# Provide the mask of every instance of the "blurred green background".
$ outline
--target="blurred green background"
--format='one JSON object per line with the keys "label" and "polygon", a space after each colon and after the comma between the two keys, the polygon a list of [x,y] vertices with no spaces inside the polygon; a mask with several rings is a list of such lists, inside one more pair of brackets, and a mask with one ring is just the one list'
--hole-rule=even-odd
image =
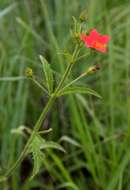
{"label": "blurred green background", "polygon": [[41,77],[40,73],[41,67],[39,59],[39,54],[43,54],[50,63],[55,71],[63,73],[66,63],[65,59],[57,52],[61,49],[72,49],[74,44],[70,44],[70,28],[73,15],[78,19],[80,13],[85,9],[87,10],[87,24],[88,29],[95,28],[103,34],[110,34],[111,40],[108,53],[104,55],[98,52],[78,63],[75,74],[80,73],[90,65],[97,64],[101,64],[101,69],[98,73],[84,79],[82,82],[95,90],[103,96],[102,100],[89,96],[85,96],[77,95],[59,99],[46,118],[43,128],[53,128],[52,132],[45,136],[46,139],[50,139],[58,142],[61,137],[67,136],[71,139],[70,143],[66,142],[60,143],[66,148],[67,154],[62,154],[57,151],[52,151],[51,156],[47,156],[39,174],[32,180],[28,180],[32,170],[32,162],[30,158],[26,158],[10,179],[3,184],[0,184],[0,190],[55,190],[59,189],[72,190],[130,190],[130,68],[130,4],[129,0],[31,0],[0,0],[0,174],[10,167],[17,158],[25,143],[26,139],[19,135],[11,133],[11,130],[17,128],[22,125],[30,127],[33,127],[47,100],[47,99],[37,87],[29,81],[22,80],[16,81],[2,81],[1,77],[10,77],[23,75],[26,67],[31,67],[36,75]]}

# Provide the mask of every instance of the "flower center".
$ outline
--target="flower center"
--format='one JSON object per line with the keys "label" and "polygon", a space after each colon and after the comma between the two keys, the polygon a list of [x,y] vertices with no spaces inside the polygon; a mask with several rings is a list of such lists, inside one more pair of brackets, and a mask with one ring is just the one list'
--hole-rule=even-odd
{"label": "flower center", "polygon": [[103,44],[97,41],[94,41],[92,45],[93,45],[94,48],[100,48],[101,49],[106,47],[106,44]]}

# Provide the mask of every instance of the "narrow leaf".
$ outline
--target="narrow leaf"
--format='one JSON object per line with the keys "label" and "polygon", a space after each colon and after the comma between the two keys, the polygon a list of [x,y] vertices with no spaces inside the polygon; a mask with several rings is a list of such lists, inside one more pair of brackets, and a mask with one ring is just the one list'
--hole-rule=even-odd
{"label": "narrow leaf", "polygon": [[51,141],[45,141],[45,143],[41,144],[40,149],[49,149],[47,148],[55,149],[59,150],[63,152],[66,152],[64,148],[59,144],[55,142]]}
{"label": "narrow leaf", "polygon": [[35,150],[32,154],[34,163],[33,170],[31,177],[31,179],[35,177],[38,173],[40,169],[43,162],[42,159],[44,158],[41,158],[45,156],[44,155],[41,151],[37,151]]}
{"label": "narrow leaf", "polygon": [[63,185],[59,185],[58,189],[66,188],[69,189],[67,188],[72,188],[74,190],[79,190],[79,189],[74,183],[70,182],[66,182],[66,183],[61,184]]}
{"label": "narrow leaf", "polygon": [[120,174],[123,173],[123,172],[127,166],[128,162],[129,164],[130,156],[130,151],[128,150],[129,151],[125,153],[127,154],[123,154],[125,155],[124,158],[123,157],[121,161],[119,165],[118,163],[118,167],[114,170],[116,171],[112,173],[109,183],[107,185],[106,190],[112,190],[116,189],[116,188],[118,181],[119,179],[120,181]]}
{"label": "narrow leaf", "polygon": [[101,96],[95,91],[89,88],[85,87],[82,87],[77,86],[73,87],[69,87],[60,91],[58,94],[58,96],[61,96],[66,95],[79,93],[84,94],[90,94],[95,96],[99,98],[101,98]]}
{"label": "narrow leaf", "polygon": [[47,61],[44,57],[40,55],[40,59],[42,63],[43,67],[43,71],[45,76],[46,83],[49,94],[51,94],[53,91],[53,72],[51,68],[50,67],[50,66]]}
{"label": "narrow leaf", "polygon": [[0,10],[0,19],[1,19],[10,12],[14,10],[13,9],[17,8],[16,7],[16,3],[14,3],[10,5],[9,6],[2,10]]}
{"label": "narrow leaf", "polygon": [[75,140],[70,137],[66,136],[62,136],[60,140],[60,142],[64,141],[69,143],[75,146],[80,147],[80,144]]}

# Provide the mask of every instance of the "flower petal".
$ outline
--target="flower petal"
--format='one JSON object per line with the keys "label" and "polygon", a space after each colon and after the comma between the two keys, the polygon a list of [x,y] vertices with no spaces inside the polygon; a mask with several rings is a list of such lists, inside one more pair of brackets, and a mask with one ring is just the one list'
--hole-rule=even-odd
{"label": "flower petal", "polygon": [[91,47],[92,46],[92,42],[93,42],[91,38],[88,36],[84,34],[81,34],[80,39],[85,43],[87,48]]}
{"label": "flower petal", "polygon": [[80,37],[81,40],[85,42],[86,40],[87,35],[85,34],[81,34]]}
{"label": "flower petal", "polygon": [[107,52],[107,43],[109,42],[110,38],[110,36],[108,35],[102,35],[98,33],[96,29],[93,29],[90,33],[89,35],[83,34],[81,34],[80,38],[85,44],[87,48],[92,48],[96,49],[96,50],[101,52],[103,53]]}
{"label": "flower petal", "polygon": [[93,29],[90,33],[89,37],[94,41],[97,40],[100,36],[100,35],[97,31],[96,29]]}
{"label": "flower petal", "polygon": [[110,36],[108,35],[102,35],[104,36],[100,36],[100,40],[99,41],[104,44],[108,43],[110,40]]}

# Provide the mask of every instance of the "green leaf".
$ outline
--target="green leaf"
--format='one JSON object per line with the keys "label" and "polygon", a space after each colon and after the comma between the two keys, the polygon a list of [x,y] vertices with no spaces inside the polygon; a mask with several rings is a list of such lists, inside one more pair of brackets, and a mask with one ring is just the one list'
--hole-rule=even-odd
{"label": "green leaf", "polygon": [[60,140],[60,142],[63,141],[67,142],[75,146],[80,147],[80,144],[75,140],[70,137],[66,136],[62,136]]}
{"label": "green leaf", "polygon": [[43,162],[42,160],[43,160],[44,155],[41,151],[37,150],[38,151],[34,150],[33,150],[32,154],[34,163],[33,170],[31,177],[31,179],[35,177],[38,173],[40,169]]}
{"label": "green leaf", "polygon": [[0,183],[6,181],[8,179],[4,176],[0,176]]}
{"label": "green leaf", "polygon": [[32,174],[31,179],[36,175],[37,175],[37,174],[39,171],[43,162],[43,159],[44,155],[42,151],[43,149],[47,149],[52,148],[50,149],[55,149],[65,152],[65,151],[62,146],[55,142],[51,141],[47,141],[44,139],[38,134],[36,134],[33,139],[28,149],[28,152],[26,153],[32,153],[33,161],[34,161],[34,165]]}
{"label": "green leaf", "polygon": [[24,132],[25,126],[20,126],[17,128],[11,129],[11,133],[13,134],[24,135]]}
{"label": "green leaf", "polygon": [[67,188],[72,188],[74,190],[79,190],[79,188],[72,182],[66,182],[61,185],[59,185],[58,189]]}
{"label": "green leaf", "polygon": [[49,94],[51,94],[53,91],[53,72],[51,68],[50,67],[50,66],[47,61],[44,57],[40,55],[40,59],[42,63],[43,67],[43,71],[45,76],[46,84]]}
{"label": "green leaf", "polygon": [[58,94],[58,96],[61,96],[66,95],[79,93],[84,94],[90,94],[95,96],[99,98],[101,98],[101,96],[95,91],[89,88],[85,87],[82,87],[77,86],[73,87],[69,87],[60,91]]}
{"label": "green leaf", "polygon": [[66,152],[64,148],[59,144],[55,142],[51,141],[47,141],[38,134],[36,135],[35,136],[31,144],[30,145],[29,150],[28,148],[28,153],[33,153],[31,152],[39,150],[42,151],[44,149],[50,149],[48,148],[54,149],[61,150],[59,151]]}
{"label": "green leaf", "polygon": [[112,190],[116,189],[118,181],[120,180],[120,174],[122,174],[127,166],[129,162],[130,158],[130,151],[129,151],[125,153],[123,158],[122,159],[120,163],[118,163],[117,167],[116,167],[114,172],[113,172],[107,185],[106,190]]}
{"label": "green leaf", "polygon": [[1,19],[10,12],[14,10],[15,9],[17,4],[15,3],[14,3],[10,5],[9,6],[2,10],[0,10],[0,19]]}
{"label": "green leaf", "polygon": [[39,149],[49,149],[47,148],[55,149],[59,150],[65,153],[66,152],[64,148],[59,144],[55,142],[51,141],[47,141],[39,147],[41,148]]}
{"label": "green leaf", "polygon": [[40,135],[36,134],[35,135],[28,149],[28,153],[33,153],[35,151],[39,151],[40,149],[41,144],[44,143],[45,143],[45,141]]}
{"label": "green leaf", "polygon": [[33,160],[34,164],[33,171],[31,177],[31,179],[38,173],[42,164],[42,156],[44,156],[42,152],[40,150],[40,146],[42,142],[45,142],[44,139],[42,139],[39,135],[35,135],[35,136],[32,141],[29,147],[28,152],[28,153],[32,153]]}
{"label": "green leaf", "polygon": [[23,125],[22,125],[16,128],[12,129],[11,128],[11,133],[14,134],[16,134],[26,136],[26,132],[30,134],[31,133],[31,129]]}

